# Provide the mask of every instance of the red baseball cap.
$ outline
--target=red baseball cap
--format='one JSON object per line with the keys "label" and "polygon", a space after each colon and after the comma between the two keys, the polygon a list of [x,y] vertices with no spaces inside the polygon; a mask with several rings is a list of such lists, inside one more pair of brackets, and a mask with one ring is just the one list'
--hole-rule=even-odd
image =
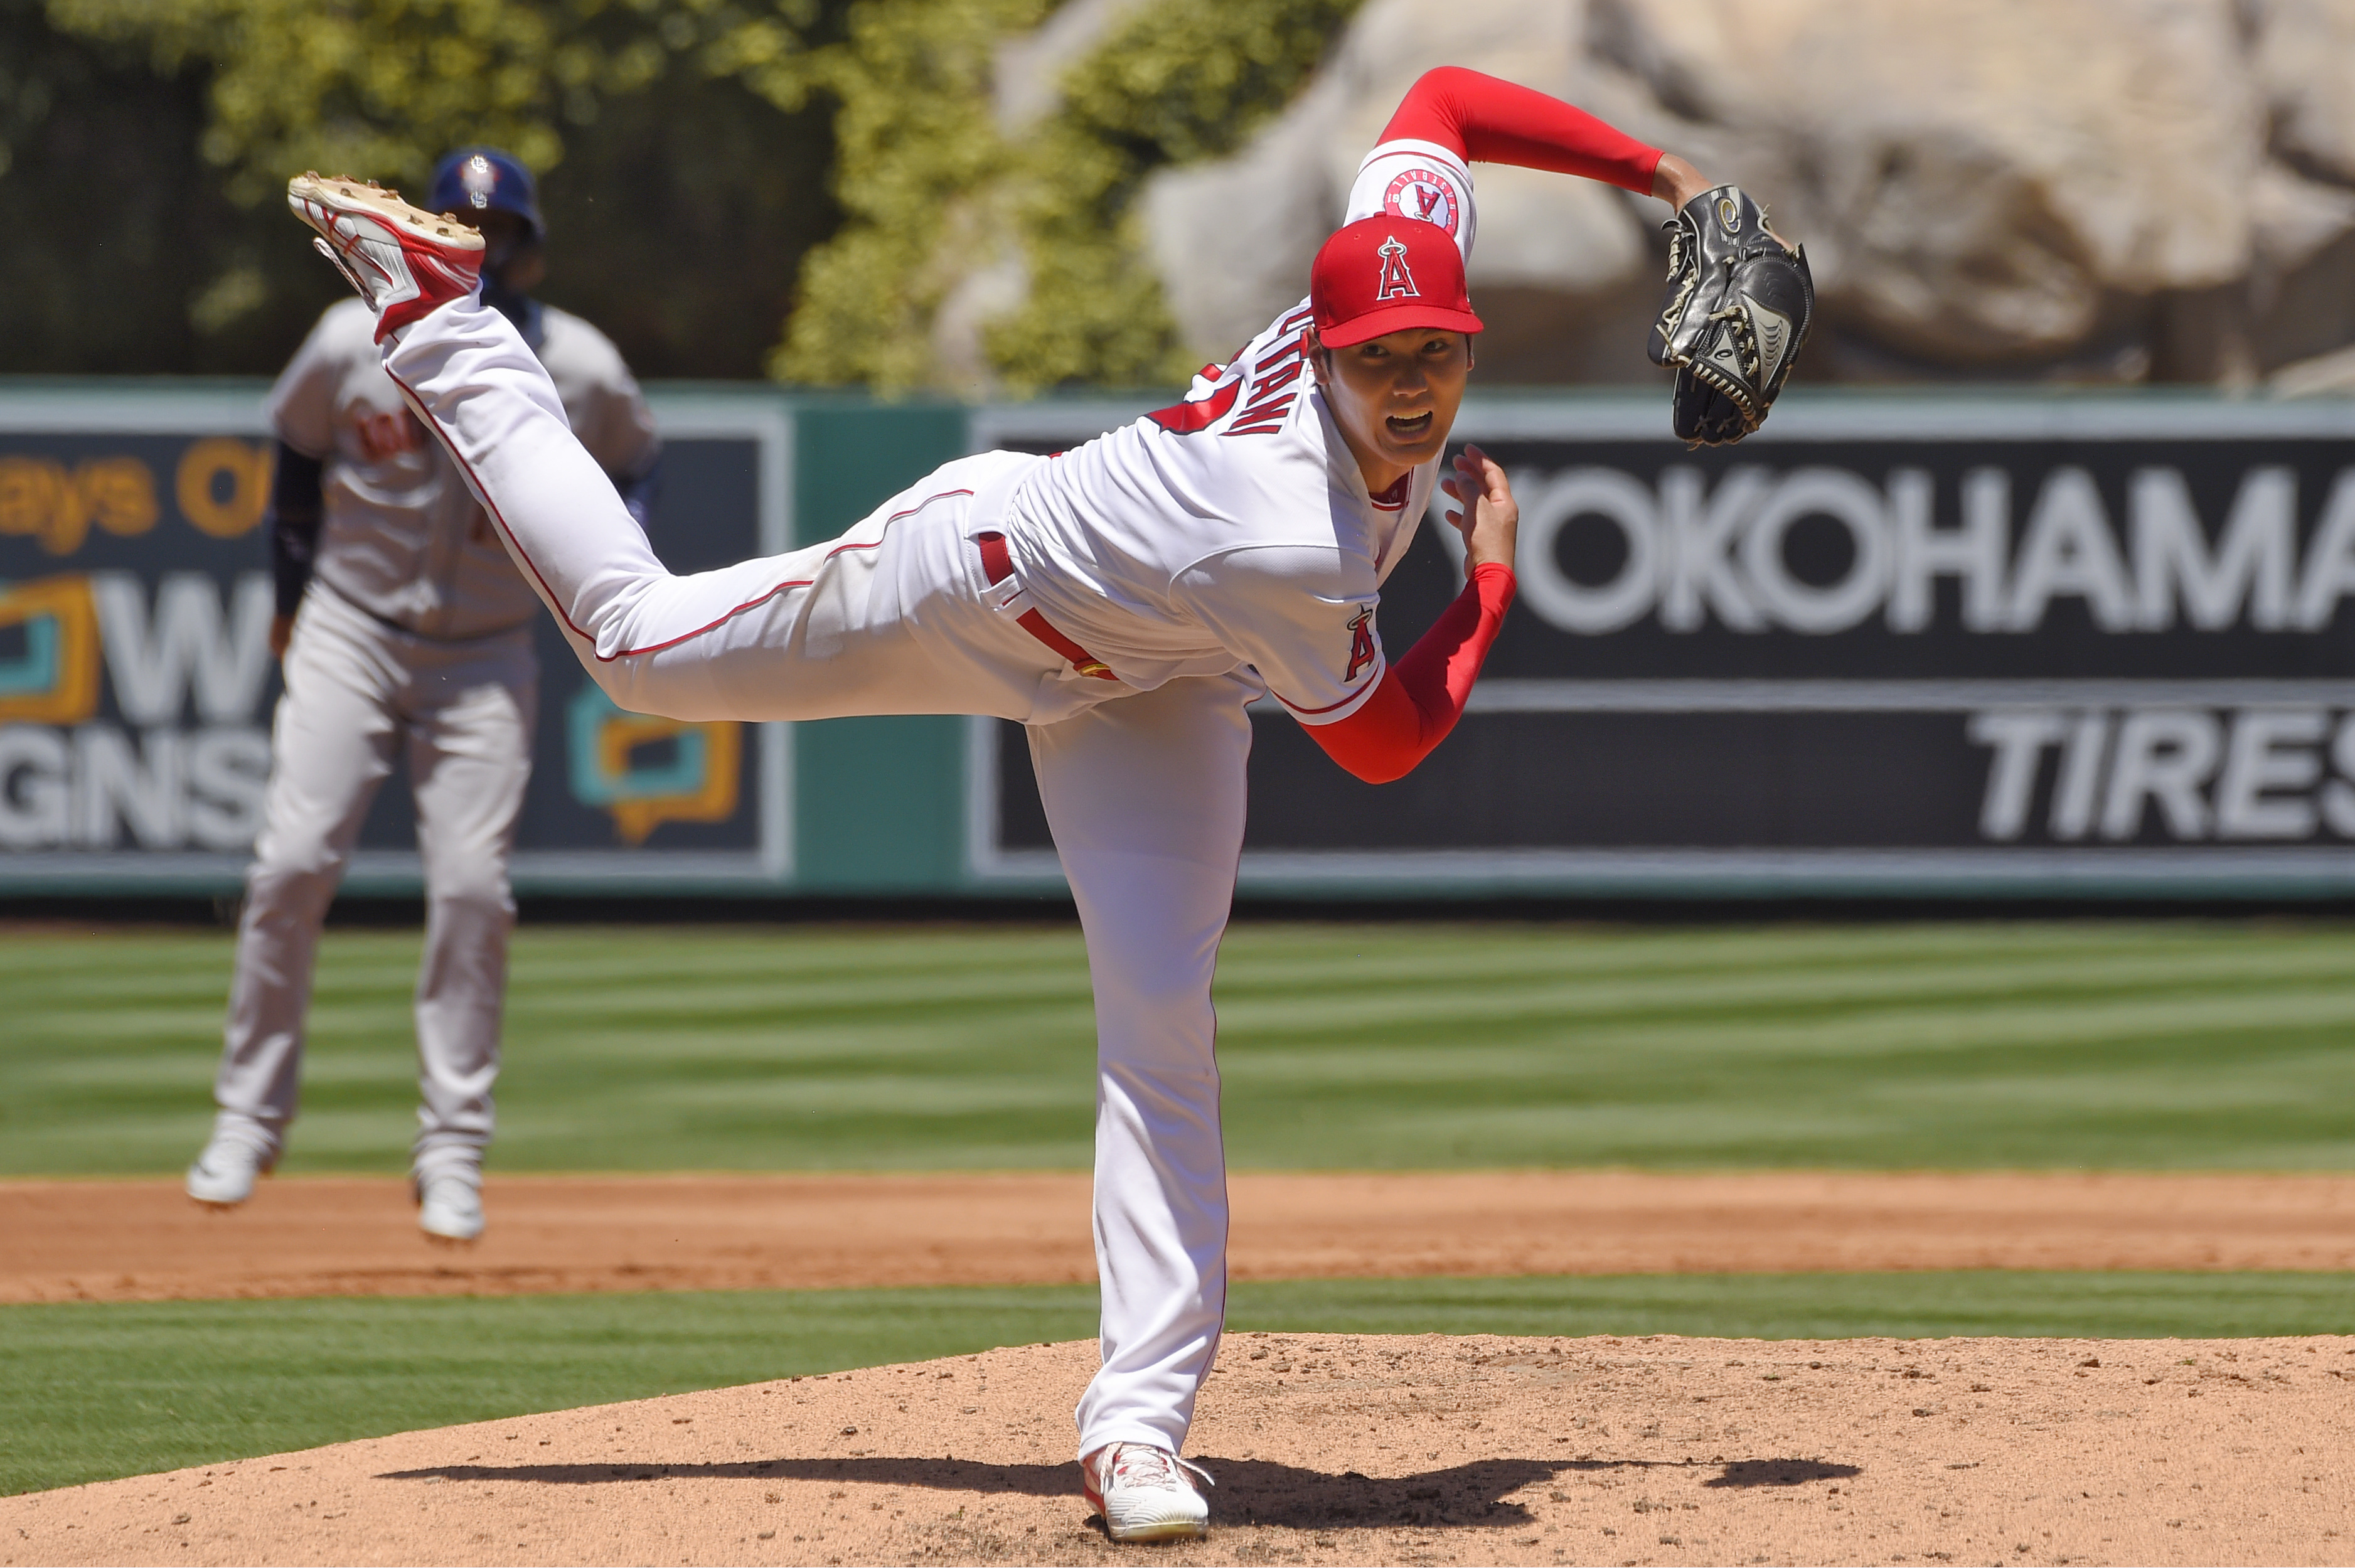
{"label": "red baseball cap", "polygon": [[1312,265],[1311,303],[1320,342],[1327,347],[1348,347],[1395,331],[1424,327],[1479,333],[1484,325],[1470,305],[1461,254],[1445,229],[1417,219],[1380,214],[1345,226],[1324,242]]}

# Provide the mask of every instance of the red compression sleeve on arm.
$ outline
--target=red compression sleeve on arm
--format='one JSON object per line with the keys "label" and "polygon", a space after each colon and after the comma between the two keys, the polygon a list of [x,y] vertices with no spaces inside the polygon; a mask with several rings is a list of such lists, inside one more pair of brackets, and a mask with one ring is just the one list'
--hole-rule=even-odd
{"label": "red compression sleeve on arm", "polygon": [[1401,660],[1388,668],[1367,702],[1349,717],[1332,723],[1306,727],[1310,735],[1346,770],[1369,783],[1390,783],[1410,772],[1453,731],[1515,592],[1515,578],[1509,567],[1491,562],[1474,567],[1465,589]]}
{"label": "red compression sleeve on arm", "polygon": [[1542,93],[1464,68],[1444,66],[1423,74],[1409,91],[1382,134],[1382,140],[1414,139],[1444,145],[1472,161],[1505,164],[1578,176],[1649,195],[1662,154],[1581,110]]}

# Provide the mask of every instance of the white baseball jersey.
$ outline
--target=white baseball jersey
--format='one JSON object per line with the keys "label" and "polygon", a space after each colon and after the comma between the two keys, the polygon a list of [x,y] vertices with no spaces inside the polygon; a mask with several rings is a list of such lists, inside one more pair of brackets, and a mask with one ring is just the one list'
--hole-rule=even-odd
{"label": "white baseball jersey", "polygon": [[[1047,620],[1136,689],[1152,689],[1176,677],[1220,675],[1248,664],[1302,723],[1321,724],[1348,717],[1369,697],[1386,667],[1374,617],[1380,586],[1407,549],[1437,482],[1438,459],[1418,467],[1384,496],[1371,496],[1306,362],[1310,308],[1305,299],[1263,331],[1226,366],[1205,368],[1184,401],[1043,464],[1023,485],[1008,507],[1007,532],[1021,586]],[[1348,221],[1389,212],[1446,229],[1468,258],[1474,226],[1471,176],[1458,157],[1429,143],[1400,140],[1379,146],[1364,162],[1351,193]]]}
{"label": "white baseball jersey", "polygon": [[[389,624],[436,639],[470,639],[526,624],[538,613],[538,600],[517,574],[441,444],[419,427],[384,368],[374,337],[376,317],[360,300],[340,302],[325,312],[272,389],[268,411],[276,434],[295,451],[324,460],[322,524],[313,572],[345,599]],[[574,433],[610,475],[643,474],[659,448],[651,415],[619,351],[596,327],[574,315],[543,305],[545,336],[536,353],[557,387]]]}

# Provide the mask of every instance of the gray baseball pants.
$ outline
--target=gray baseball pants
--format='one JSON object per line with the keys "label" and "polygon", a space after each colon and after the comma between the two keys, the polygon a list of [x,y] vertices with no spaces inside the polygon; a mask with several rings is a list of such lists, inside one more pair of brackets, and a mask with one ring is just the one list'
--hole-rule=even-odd
{"label": "gray baseball pants", "polygon": [[403,632],[364,613],[314,579],[305,596],[284,664],[285,692],[277,708],[264,819],[248,879],[223,1052],[216,1084],[217,1134],[246,1139],[274,1162],[296,1112],[304,1029],[319,932],[376,792],[405,748],[429,901],[424,951],[414,999],[421,1101],[412,1168],[420,1179],[444,1168],[475,1169],[492,1134],[508,938],[515,912],[506,868],[529,771],[538,670],[527,626],[470,641],[439,641]]}

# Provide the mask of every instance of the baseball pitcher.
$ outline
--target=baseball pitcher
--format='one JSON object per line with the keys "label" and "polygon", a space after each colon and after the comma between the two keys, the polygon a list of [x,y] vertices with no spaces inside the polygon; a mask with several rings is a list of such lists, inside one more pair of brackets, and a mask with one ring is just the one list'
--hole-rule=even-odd
{"label": "baseball pitcher", "polygon": [[[1241,848],[1251,700],[1271,693],[1344,768],[1375,782],[1405,774],[1455,723],[1512,596],[1517,511],[1504,472],[1474,447],[1440,470],[1481,326],[1464,283],[1475,219],[1469,161],[1503,161],[1600,179],[1670,200],[1679,224],[1724,229],[1679,241],[1662,357],[1695,383],[1674,419],[1695,440],[1735,439],[1762,418],[1805,325],[1803,271],[1745,198],[1562,102],[1470,71],[1449,69],[1419,81],[1358,174],[1342,226],[1316,256],[1308,293],[1225,365],[1205,368],[1185,400],[1055,458],[997,452],[949,463],[830,543],[687,577],[663,568],[593,456],[567,428],[558,390],[506,318],[474,294],[482,242],[463,224],[345,179],[296,178],[289,202],[371,304],[389,374],[453,457],[583,665],[622,708],[688,719],[790,720],[879,713],[992,714],[1027,725],[1042,801],[1084,927],[1099,1031],[1094,1225],[1102,1292],[1101,1366],[1076,1411],[1083,1490],[1117,1541],[1199,1536],[1209,1510],[1181,1449],[1223,1325],[1227,1212],[1211,986]],[[1406,552],[1436,488],[1465,543],[1464,592],[1402,657],[1388,656],[1377,617],[1381,582]]]}

